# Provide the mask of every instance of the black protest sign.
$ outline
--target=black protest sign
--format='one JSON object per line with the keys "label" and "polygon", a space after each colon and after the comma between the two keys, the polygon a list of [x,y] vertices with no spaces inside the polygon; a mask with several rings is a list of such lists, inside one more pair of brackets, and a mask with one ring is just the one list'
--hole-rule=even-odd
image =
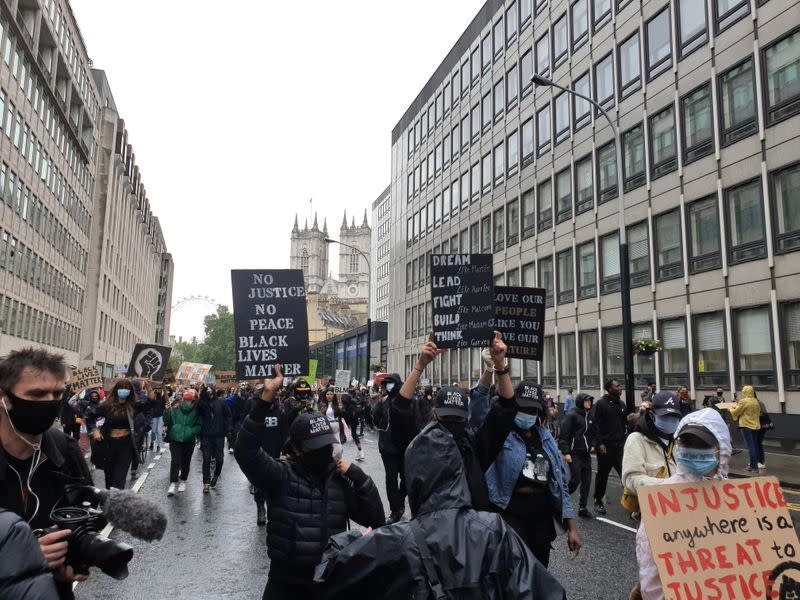
{"label": "black protest sign", "polygon": [[235,329],[236,375],[240,379],[272,378],[275,363],[280,363],[284,376],[295,377],[307,374],[309,357],[308,334],[308,324],[306,308],[306,296],[302,270],[231,270]]}
{"label": "black protest sign", "polygon": [[170,347],[152,344],[138,343],[134,348],[131,359],[128,366],[127,376],[132,377],[137,377],[148,378],[153,381],[159,381],[163,380],[168,364],[171,351]]}
{"label": "black protest sign", "polygon": [[493,267],[492,254],[456,254],[452,255],[431,255],[431,289],[433,328],[436,345],[441,348],[487,347],[492,337],[491,321],[494,315],[493,306]]}
{"label": "black protest sign", "polygon": [[511,358],[518,358],[538,361],[542,359],[543,349],[546,289],[540,288],[495,286],[494,291],[494,328],[503,334],[503,340],[508,347],[507,356]]}

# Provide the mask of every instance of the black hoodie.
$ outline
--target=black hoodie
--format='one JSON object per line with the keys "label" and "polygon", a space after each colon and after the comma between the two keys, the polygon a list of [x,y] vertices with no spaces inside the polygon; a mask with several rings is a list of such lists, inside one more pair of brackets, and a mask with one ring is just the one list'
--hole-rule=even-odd
{"label": "black hoodie", "polygon": [[[451,435],[435,424],[430,424],[414,439],[406,451],[405,468],[410,508],[414,519],[421,529],[443,589],[448,597],[467,599],[496,599],[500,598],[558,600],[566,599],[564,589],[535,558],[515,532],[495,513],[476,511],[470,508],[470,494],[464,474],[462,459]],[[346,532],[332,537],[315,574],[315,580],[322,583],[322,598],[377,598],[388,599],[429,598],[429,593],[423,563],[409,522],[402,522],[385,526],[363,537],[360,532]]]}
{"label": "black hoodie", "polygon": [[403,454],[411,441],[430,419],[430,407],[424,399],[416,396],[410,399],[400,395],[402,380],[398,374],[390,374],[384,379],[383,386],[392,381],[395,385],[388,397],[377,404],[372,411],[373,421],[379,432],[379,452],[386,454]]}
{"label": "black hoodie", "polygon": [[575,407],[569,411],[562,421],[558,442],[559,448],[562,454],[588,454],[593,444],[589,436],[592,429],[592,424],[591,409],[587,412],[583,405],[585,400],[591,397],[584,394],[579,394],[577,398]]}

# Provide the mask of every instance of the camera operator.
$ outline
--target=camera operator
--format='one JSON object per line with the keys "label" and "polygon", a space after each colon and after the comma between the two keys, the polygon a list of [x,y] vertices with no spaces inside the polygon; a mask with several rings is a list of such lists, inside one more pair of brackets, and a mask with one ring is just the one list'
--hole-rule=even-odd
{"label": "camera operator", "polygon": [[58,600],[58,595],[53,578],[49,571],[36,539],[29,526],[15,513],[0,508],[0,579],[0,600]]}
{"label": "camera operator", "polygon": [[[27,348],[12,352],[0,362],[0,388],[2,395],[0,402],[0,507],[17,513],[34,529],[51,527],[50,512],[64,494],[64,487],[66,483],[92,484],[91,475],[77,442],[52,425],[59,412],[64,392],[67,371],[63,356],[40,349]],[[71,582],[85,580],[86,576],[76,576],[70,567],[64,567],[69,530],[60,530],[38,537],[39,545],[55,577],[61,598],[73,598]]]}

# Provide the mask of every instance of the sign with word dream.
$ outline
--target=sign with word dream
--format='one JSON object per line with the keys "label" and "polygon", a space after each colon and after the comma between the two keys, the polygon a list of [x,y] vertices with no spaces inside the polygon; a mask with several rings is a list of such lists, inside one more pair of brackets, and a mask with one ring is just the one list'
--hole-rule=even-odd
{"label": "sign with word dream", "polygon": [[493,328],[503,333],[503,340],[508,347],[507,356],[511,358],[528,359],[538,361],[542,359],[544,334],[545,302],[546,289],[540,288],[495,286],[494,291],[494,313]]}
{"label": "sign with word dream", "polygon": [[642,487],[637,490],[643,523],[660,577],[665,600],[684,600],[690,598],[787,598],[780,591],[787,585],[793,585],[800,569],[797,556],[800,549],[796,532],[777,478],[771,476],[736,480],[711,480],[679,484],[666,484]]}
{"label": "sign with word dream", "polygon": [[272,378],[275,363],[280,363],[284,376],[295,377],[306,374],[309,366],[308,348],[308,325],[306,307],[306,296],[302,270],[231,270],[235,330],[236,372],[239,379]]}
{"label": "sign with word dream", "polygon": [[446,255],[436,254],[431,256],[431,292],[433,327],[435,342],[439,348],[487,347],[492,337],[491,321],[494,315],[493,300],[493,260],[491,254],[460,254]]}

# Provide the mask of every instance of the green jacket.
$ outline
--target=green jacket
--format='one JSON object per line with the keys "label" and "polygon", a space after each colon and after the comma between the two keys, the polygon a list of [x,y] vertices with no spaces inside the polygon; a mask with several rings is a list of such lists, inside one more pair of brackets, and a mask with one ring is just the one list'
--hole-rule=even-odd
{"label": "green jacket", "polygon": [[169,428],[169,437],[171,441],[182,442],[192,441],[200,434],[201,428],[201,417],[198,415],[196,405],[188,405],[181,401],[179,404],[168,411],[164,415],[164,426]]}

